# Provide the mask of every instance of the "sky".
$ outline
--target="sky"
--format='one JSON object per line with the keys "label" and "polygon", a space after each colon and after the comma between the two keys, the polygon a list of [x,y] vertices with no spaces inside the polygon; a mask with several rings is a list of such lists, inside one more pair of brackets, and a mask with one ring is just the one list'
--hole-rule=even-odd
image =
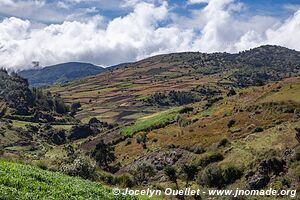
{"label": "sky", "polygon": [[133,62],[147,57],[165,53],[189,51],[212,52],[227,52],[234,53],[267,44],[283,46],[300,51],[300,0],[0,0],[0,67],[16,70],[33,68],[32,61],[38,61],[43,66],[72,61],[87,62],[106,67],[125,62]]}

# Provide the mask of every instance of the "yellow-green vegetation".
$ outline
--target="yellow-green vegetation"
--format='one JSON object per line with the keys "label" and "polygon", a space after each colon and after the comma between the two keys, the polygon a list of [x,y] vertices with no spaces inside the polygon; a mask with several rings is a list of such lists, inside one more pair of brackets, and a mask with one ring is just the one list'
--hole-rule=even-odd
{"label": "yellow-green vegetation", "polygon": [[261,101],[267,102],[268,101],[286,101],[287,99],[293,101],[300,102],[300,83],[295,82],[293,83],[287,84],[274,90],[263,99]]}
{"label": "yellow-green vegetation", "polygon": [[0,160],[0,199],[11,200],[18,199],[23,200],[33,199],[31,200],[40,199],[53,199],[57,200],[74,199],[97,199],[101,200],[108,199],[132,199],[129,197],[120,196],[118,197],[113,195],[111,189],[90,181],[75,177],[71,177],[55,172],[46,171],[32,166]]}
{"label": "yellow-green vegetation", "polygon": [[26,124],[27,126],[28,124],[36,126],[40,124],[37,123],[24,121],[14,120],[12,120],[12,123],[14,127],[22,128],[26,128]]}
{"label": "yellow-green vegetation", "polygon": [[140,131],[146,130],[150,130],[155,128],[159,128],[164,126],[170,123],[171,122],[173,122],[176,116],[182,108],[181,107],[177,107],[171,109],[153,114],[149,116],[146,116],[138,120],[132,125],[121,129],[121,133],[125,135],[131,135]]}
{"label": "yellow-green vegetation", "polygon": [[[13,120],[12,119],[12,123],[14,127],[21,128],[25,129],[27,124],[28,126],[29,124],[34,126],[38,126],[41,124],[39,123],[25,121]],[[70,130],[73,125],[53,125],[52,124],[53,128],[61,129]]]}

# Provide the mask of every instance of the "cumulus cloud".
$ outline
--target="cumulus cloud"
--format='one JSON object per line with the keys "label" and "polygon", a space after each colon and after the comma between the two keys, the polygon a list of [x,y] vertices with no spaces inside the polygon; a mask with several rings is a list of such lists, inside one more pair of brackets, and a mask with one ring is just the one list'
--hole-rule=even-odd
{"label": "cumulus cloud", "polygon": [[[206,2],[204,7],[191,11],[190,17],[183,17],[174,13],[166,1],[148,1],[128,0],[127,5],[133,7],[133,11],[124,16],[115,18],[109,21],[97,13],[97,8],[93,8],[88,11],[96,14],[91,16],[86,16],[86,20],[67,20],[63,22],[36,27],[30,20],[26,20],[15,17],[7,18],[0,22],[0,55],[1,65],[9,68],[18,69],[31,68],[31,61],[39,61],[43,66],[62,62],[75,61],[91,62],[103,66],[107,66],[123,62],[133,61],[157,54],[184,51],[200,51],[207,52],[222,51],[235,52],[247,49],[263,44],[274,44],[281,45],[299,50],[300,42],[295,36],[300,34],[300,10],[296,11],[291,17],[283,21],[271,16],[249,16],[236,18],[237,15],[241,15],[244,9],[244,5],[234,0],[191,0],[187,3]],[[15,0],[5,0],[7,4]]]}

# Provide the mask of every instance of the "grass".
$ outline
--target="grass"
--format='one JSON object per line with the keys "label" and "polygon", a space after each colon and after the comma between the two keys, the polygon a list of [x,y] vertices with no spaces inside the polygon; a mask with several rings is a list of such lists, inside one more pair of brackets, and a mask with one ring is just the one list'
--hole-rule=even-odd
{"label": "grass", "polygon": [[40,124],[37,123],[24,121],[14,120],[12,120],[14,128],[15,127],[20,128],[24,128],[25,129],[27,124],[34,125],[34,126],[38,126]]}
{"label": "grass", "polygon": [[274,92],[265,97],[262,101],[264,102],[273,101],[285,101],[290,100],[298,102],[300,102],[300,83],[294,83],[292,84],[284,85],[278,92]]}
{"label": "grass", "polygon": [[23,200],[32,199],[32,200],[39,199],[51,199],[55,200],[76,199],[97,199],[101,200],[106,199],[134,199],[130,197],[114,196],[111,191],[111,189],[94,182],[75,177],[71,177],[55,172],[46,171],[32,166],[0,160],[0,199],[12,200],[15,199]]}
{"label": "grass", "polygon": [[149,116],[146,116],[138,120],[132,125],[121,129],[121,133],[124,135],[131,135],[141,131],[154,129],[155,128],[162,127],[174,121],[174,120],[176,116],[182,108],[181,107],[177,107],[171,109],[153,114]]}
{"label": "grass", "polygon": [[[13,124],[14,127],[21,128],[25,129],[26,127],[26,125],[31,124],[29,125],[39,126],[39,123],[29,122],[26,121],[12,120]],[[61,129],[70,130],[73,125],[53,125],[52,124],[53,128]]]}

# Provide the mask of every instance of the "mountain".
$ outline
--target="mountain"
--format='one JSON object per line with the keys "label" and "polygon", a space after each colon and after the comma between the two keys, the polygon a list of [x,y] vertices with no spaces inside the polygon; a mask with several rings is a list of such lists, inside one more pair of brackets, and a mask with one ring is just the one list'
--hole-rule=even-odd
{"label": "mountain", "polygon": [[70,62],[68,63],[64,63],[46,67],[41,69],[33,69],[20,71],[18,74],[22,77],[28,79],[30,86],[45,86],[50,85],[56,83],[61,83],[81,78],[98,74],[104,71],[105,69],[101,67],[93,65],[94,64],[84,63],[74,62]]}
{"label": "mountain", "polygon": [[[156,56],[133,63],[104,72],[93,77],[88,77],[63,86],[65,87],[55,86],[50,89],[52,92],[61,94],[68,103],[79,101],[87,108],[77,113],[77,117],[82,120],[87,120],[92,116],[100,117],[111,122],[130,121],[138,118],[138,116],[153,112],[151,108],[145,107],[142,100],[146,100],[152,95],[159,93],[167,93],[171,91],[186,91],[197,90],[197,87],[213,85],[216,90],[226,91],[231,88],[242,88],[263,85],[271,81],[277,81],[281,79],[299,74],[300,64],[300,52],[277,46],[272,46],[268,45],[235,54],[221,53],[214,53],[210,54],[195,52],[176,53]],[[140,111],[145,108],[144,112]]]}

